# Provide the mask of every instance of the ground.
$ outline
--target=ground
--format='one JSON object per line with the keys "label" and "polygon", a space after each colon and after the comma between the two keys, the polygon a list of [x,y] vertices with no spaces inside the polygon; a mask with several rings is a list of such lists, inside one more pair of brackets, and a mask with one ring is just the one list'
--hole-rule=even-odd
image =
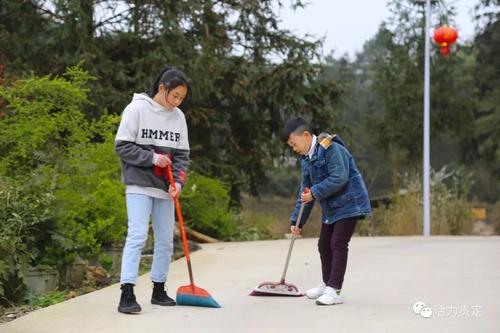
{"label": "ground", "polygon": [[[143,312],[137,315],[123,315],[116,311],[119,295],[118,284],[31,313],[0,327],[0,332],[38,333],[77,332],[152,332],[163,331],[202,332],[276,332],[317,332],[335,329],[339,332],[500,332],[500,299],[500,266],[496,264],[500,255],[500,237],[447,237],[435,236],[430,238],[416,237],[353,237],[350,248],[350,260],[342,293],[346,304],[320,308],[307,298],[251,297],[247,295],[259,282],[279,280],[288,245],[286,240],[210,244],[192,255],[196,284],[208,290],[223,307],[219,309],[179,306],[170,309],[149,304],[151,290],[148,274],[140,277],[136,291],[138,300],[143,307]],[[296,242],[287,280],[305,289],[318,283],[320,271],[315,238],[306,238]],[[174,295],[177,287],[188,282],[184,258],[173,263],[169,277],[170,294]],[[433,313],[429,319],[414,312],[413,305],[422,301]]]}

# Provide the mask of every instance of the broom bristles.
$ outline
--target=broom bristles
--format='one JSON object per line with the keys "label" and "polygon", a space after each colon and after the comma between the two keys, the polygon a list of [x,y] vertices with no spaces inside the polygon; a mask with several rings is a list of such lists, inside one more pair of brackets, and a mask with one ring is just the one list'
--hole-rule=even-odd
{"label": "broom bristles", "polygon": [[219,308],[221,307],[209,293],[205,289],[197,287],[194,284],[178,287],[176,298],[177,305],[198,306]]}

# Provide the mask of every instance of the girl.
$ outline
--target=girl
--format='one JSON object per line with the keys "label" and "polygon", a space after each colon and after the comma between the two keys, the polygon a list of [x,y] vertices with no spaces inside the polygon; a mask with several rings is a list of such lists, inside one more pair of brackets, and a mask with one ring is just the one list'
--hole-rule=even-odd
{"label": "girl", "polygon": [[[178,107],[187,96],[189,89],[188,78],[181,70],[166,68],[161,72],[148,93],[135,94],[130,104],[125,108],[115,140],[115,149],[121,161],[122,171],[122,180],[126,186],[126,202],[128,218],[128,230],[123,253],[120,282],[122,291],[118,311],[124,313],[140,312],[142,307],[137,303],[133,290],[137,279],[140,256],[148,235],[149,221],[151,216],[154,235],[154,252],[151,270],[151,278],[153,285],[151,303],[166,306],[175,305],[175,301],[168,296],[165,290],[165,284],[173,250],[174,206],[172,197],[177,195],[184,183],[189,161],[188,131],[184,114]],[[177,191],[169,188],[164,167],[172,165]]]}

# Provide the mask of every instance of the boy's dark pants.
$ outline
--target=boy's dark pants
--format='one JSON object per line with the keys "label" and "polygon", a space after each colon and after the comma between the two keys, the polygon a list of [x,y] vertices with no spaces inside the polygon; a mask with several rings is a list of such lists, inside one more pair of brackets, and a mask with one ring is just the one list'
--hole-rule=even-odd
{"label": "boy's dark pants", "polygon": [[328,286],[337,289],[341,289],[343,282],[347,264],[348,252],[348,244],[354,232],[358,218],[356,217],[337,221],[332,224],[322,224],[318,244],[318,248],[320,255],[322,267],[322,274],[324,283]]}

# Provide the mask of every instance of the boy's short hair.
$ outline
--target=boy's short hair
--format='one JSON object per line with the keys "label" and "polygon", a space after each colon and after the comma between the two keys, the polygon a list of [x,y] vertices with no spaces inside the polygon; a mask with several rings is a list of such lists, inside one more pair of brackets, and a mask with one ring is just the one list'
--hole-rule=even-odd
{"label": "boy's short hair", "polygon": [[286,143],[292,133],[297,134],[301,134],[305,131],[307,131],[311,132],[311,129],[309,123],[304,119],[300,117],[293,117],[288,120],[285,125],[282,132],[281,137],[282,141]]}

